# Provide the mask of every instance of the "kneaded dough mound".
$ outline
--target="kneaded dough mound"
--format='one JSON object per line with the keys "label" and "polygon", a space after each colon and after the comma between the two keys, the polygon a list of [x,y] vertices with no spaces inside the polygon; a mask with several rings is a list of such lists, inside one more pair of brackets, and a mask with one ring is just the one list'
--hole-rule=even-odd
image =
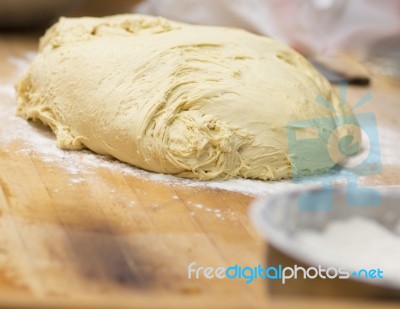
{"label": "kneaded dough mound", "polygon": [[[97,153],[111,156],[146,170],[205,180],[209,179],[237,177],[264,179],[278,179],[290,177],[292,169],[285,126],[291,121],[332,117],[333,111],[314,102],[319,93],[339,111],[340,101],[330,85],[302,56],[273,40],[236,29],[188,25],[154,17],[134,15],[121,15],[104,18],[63,18],[46,32],[40,43],[40,51],[27,73],[17,85],[18,99],[18,115],[27,119],[39,120],[52,128],[57,137],[57,145],[63,149],[75,149],[88,148]],[[310,173],[326,170],[334,164],[326,163],[310,167]],[[318,156],[318,148],[313,151]]]}

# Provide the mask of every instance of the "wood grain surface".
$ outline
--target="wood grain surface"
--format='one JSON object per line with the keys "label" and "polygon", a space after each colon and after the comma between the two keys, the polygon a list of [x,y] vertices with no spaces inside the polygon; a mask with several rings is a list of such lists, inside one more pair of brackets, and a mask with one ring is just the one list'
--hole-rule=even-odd
{"label": "wood grain surface", "polygon": [[[104,167],[94,168],[90,174],[79,175],[83,180],[74,184],[63,166],[51,165],[35,152],[20,152],[30,146],[19,140],[6,144],[0,140],[0,307],[9,308],[132,308],[336,308],[399,308],[399,303],[392,300],[389,291],[374,289],[356,284],[340,287],[337,282],[321,283],[320,290],[307,281],[288,288],[272,286],[269,282],[257,280],[247,286],[243,280],[187,280],[187,265],[193,261],[202,266],[256,265],[275,260],[282,261],[288,258],[267,246],[249,222],[247,211],[253,197],[228,191],[163,183],[115,172]],[[399,130],[400,103],[398,86],[376,76],[369,90],[374,94],[373,103],[361,109],[376,111],[378,123]],[[0,86],[13,83],[18,75],[16,66],[9,57],[26,57],[26,51],[35,51],[38,37],[30,34],[8,34],[0,36]],[[383,174],[368,177],[366,181],[371,184],[400,185],[400,171],[398,165],[384,166]],[[13,131],[13,122],[3,116],[2,109],[16,105],[15,99],[0,91],[0,131],[4,133]],[[349,101],[357,100],[367,88],[350,88]],[[49,134],[44,128],[39,128],[44,134]],[[344,64],[336,59],[338,66]],[[222,212],[223,218],[215,214]]]}

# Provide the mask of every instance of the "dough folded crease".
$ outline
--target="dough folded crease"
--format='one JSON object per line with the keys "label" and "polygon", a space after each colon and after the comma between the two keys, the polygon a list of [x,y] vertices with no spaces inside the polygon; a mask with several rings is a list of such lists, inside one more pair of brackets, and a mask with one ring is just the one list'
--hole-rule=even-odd
{"label": "dough folded crease", "polygon": [[[28,71],[16,86],[18,97],[17,114],[26,119],[38,120],[49,126],[56,135],[58,148],[72,150],[86,148],[103,155],[108,155],[146,170],[203,180],[239,177],[269,180],[289,178],[294,170],[302,170],[309,174],[325,171],[337,163],[330,158],[318,160],[298,160],[298,156],[305,152],[293,150],[289,145],[288,128],[304,129],[295,122],[317,119],[326,119],[315,124],[318,130],[333,131],[330,142],[337,143],[345,135],[359,136],[358,128],[339,130],[337,118],[344,114],[351,115],[348,106],[343,111],[337,94],[330,85],[301,55],[269,38],[259,36],[237,29],[190,25],[171,21],[158,17],[135,15],[119,15],[102,18],[61,18],[41,39],[38,54]],[[325,156],[329,147],[322,142],[313,151],[313,156]],[[332,109],[319,104],[315,100],[318,95],[331,103]]]}

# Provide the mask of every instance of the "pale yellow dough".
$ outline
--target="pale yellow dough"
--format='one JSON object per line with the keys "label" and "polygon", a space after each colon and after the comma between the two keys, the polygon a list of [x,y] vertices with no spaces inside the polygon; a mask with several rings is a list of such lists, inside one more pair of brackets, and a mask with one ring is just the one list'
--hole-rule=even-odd
{"label": "pale yellow dough", "polygon": [[[333,112],[314,101],[319,93],[336,107],[340,104],[337,95],[326,80],[299,54],[273,40],[236,29],[188,25],[154,17],[133,15],[121,15],[104,18],[63,18],[47,32],[40,42],[40,51],[27,73],[17,85],[18,99],[18,115],[28,119],[39,119],[53,130],[57,137],[57,145],[63,149],[80,149],[86,147],[97,153],[111,156],[146,170],[205,180],[209,179],[237,177],[264,179],[290,178],[291,170],[285,126],[290,121],[331,117]],[[331,166],[319,166],[313,173]]]}

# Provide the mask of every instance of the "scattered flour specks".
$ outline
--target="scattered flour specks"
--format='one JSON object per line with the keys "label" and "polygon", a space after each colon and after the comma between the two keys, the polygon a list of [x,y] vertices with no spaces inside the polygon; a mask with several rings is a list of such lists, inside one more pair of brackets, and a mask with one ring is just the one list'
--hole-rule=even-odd
{"label": "scattered flour specks", "polygon": [[[42,126],[31,123],[15,116],[16,104],[14,87],[11,85],[16,81],[0,84],[0,94],[8,99],[0,101],[1,116],[0,137],[1,152],[8,152],[15,151],[21,155],[37,157],[51,168],[63,168],[70,177],[70,183],[79,183],[83,181],[82,175],[95,175],[98,168],[106,168],[112,173],[121,173],[126,175],[169,184],[186,186],[228,190],[254,196],[260,196],[265,194],[278,192],[300,186],[308,186],[313,184],[296,184],[289,180],[281,181],[266,181],[239,179],[201,182],[194,180],[180,178],[170,175],[148,172],[105,156],[95,154],[87,150],[81,151],[64,151],[57,148],[53,134],[47,129]],[[392,147],[391,141],[400,139],[400,133],[389,128],[379,127],[382,161],[386,164],[397,164],[400,156],[400,149]],[[9,61],[15,68],[17,76],[21,76],[36,53],[30,53],[23,59],[11,57]],[[17,142],[19,147],[13,147]],[[177,200],[178,196],[171,197]]]}

